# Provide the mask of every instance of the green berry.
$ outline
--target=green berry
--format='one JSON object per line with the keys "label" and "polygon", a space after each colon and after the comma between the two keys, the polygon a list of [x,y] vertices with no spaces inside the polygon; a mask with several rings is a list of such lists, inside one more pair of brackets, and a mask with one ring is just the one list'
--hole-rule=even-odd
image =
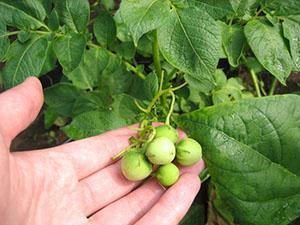
{"label": "green berry", "polygon": [[147,159],[143,153],[138,151],[139,150],[133,150],[126,152],[121,161],[121,169],[123,174],[128,180],[135,181],[142,180],[146,178],[151,174],[152,170],[152,165]]}
{"label": "green berry", "polygon": [[160,126],[159,126],[155,128],[156,132],[155,138],[156,136],[156,138],[161,137],[166,137],[170,139],[173,143],[176,143],[178,139],[179,136],[177,130],[171,126],[169,125],[162,125]]}
{"label": "green berry", "polygon": [[179,177],[179,170],[176,165],[172,164],[174,163],[170,163],[159,167],[157,171],[156,176],[160,184],[166,187],[173,185],[178,179]]}
{"label": "green berry", "polygon": [[199,143],[193,139],[189,138],[186,138],[182,140],[176,145],[176,161],[180,164],[184,166],[190,166],[196,163],[201,159],[202,155],[202,149]]}
{"label": "green berry", "polygon": [[171,162],[174,160],[176,151],[173,142],[169,139],[165,137],[159,137],[157,138],[156,138],[148,144],[146,152],[146,155],[151,163],[158,165],[163,165]]}

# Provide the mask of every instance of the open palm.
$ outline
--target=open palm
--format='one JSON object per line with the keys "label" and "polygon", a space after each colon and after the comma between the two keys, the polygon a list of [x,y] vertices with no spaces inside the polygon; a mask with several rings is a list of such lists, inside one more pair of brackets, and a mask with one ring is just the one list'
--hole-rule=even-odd
{"label": "open palm", "polygon": [[202,161],[193,167],[182,169],[182,175],[178,182],[166,191],[154,180],[150,179],[145,182],[132,182],[124,179],[120,171],[119,162],[113,163],[110,158],[128,145],[128,138],[135,134],[131,130],[124,128],[119,129],[94,137],[43,150],[9,153],[9,147],[12,139],[35,119],[43,103],[43,97],[41,85],[36,78],[29,78],[22,84],[0,95],[0,185],[0,225],[80,225],[87,224],[91,225],[106,224],[112,225],[135,224],[156,224],[165,225],[177,224],[187,211],[200,187],[200,182],[197,175],[203,167]]}

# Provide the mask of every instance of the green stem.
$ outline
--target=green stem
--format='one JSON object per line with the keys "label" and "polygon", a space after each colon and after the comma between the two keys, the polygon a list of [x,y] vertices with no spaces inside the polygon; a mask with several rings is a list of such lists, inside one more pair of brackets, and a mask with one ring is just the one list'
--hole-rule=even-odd
{"label": "green stem", "polygon": [[118,153],[114,156],[113,155],[112,160],[115,160],[123,156],[127,151],[133,147],[134,147],[134,145],[130,145]]}
{"label": "green stem", "polygon": [[253,69],[251,69],[250,72],[252,78],[256,91],[258,97],[261,97],[261,94],[258,82],[258,79]]}
{"label": "green stem", "polygon": [[272,95],[274,95],[275,89],[277,85],[277,80],[275,77],[272,82],[271,87],[269,93],[270,97]]}
{"label": "green stem", "polygon": [[152,49],[153,47],[153,57],[154,67],[157,74],[159,78],[162,76],[162,71],[160,61],[159,47],[158,43],[157,32],[155,29],[154,34],[154,39]]}
{"label": "green stem", "polygon": [[170,89],[173,91],[173,92],[178,90],[187,85],[189,83],[185,82],[184,83],[176,87]]}
{"label": "green stem", "polygon": [[142,73],[137,70],[137,68],[132,65],[128,62],[124,60],[123,61],[123,62],[127,69],[131,71],[136,74],[136,75],[142,79],[146,79],[146,76]]}
{"label": "green stem", "polygon": [[172,98],[170,109],[168,114],[166,118],[165,124],[170,125],[170,118],[172,114],[174,108],[175,100],[176,99],[175,95],[172,91],[168,92],[171,94]]}
{"label": "green stem", "polygon": [[18,34],[20,31],[12,31],[14,32],[9,32],[2,35],[0,35],[0,39],[1,38],[14,35]]}
{"label": "green stem", "polygon": [[256,13],[254,17],[256,17],[254,18],[258,17],[261,12],[263,12],[264,8],[263,7],[259,9]]}
{"label": "green stem", "polygon": [[178,86],[173,88],[169,88],[162,90],[158,91],[154,97],[151,101],[146,110],[148,114],[149,113],[150,113],[157,100],[163,95],[169,92],[173,92],[178,90],[188,84],[187,83],[187,82],[184,83]]}

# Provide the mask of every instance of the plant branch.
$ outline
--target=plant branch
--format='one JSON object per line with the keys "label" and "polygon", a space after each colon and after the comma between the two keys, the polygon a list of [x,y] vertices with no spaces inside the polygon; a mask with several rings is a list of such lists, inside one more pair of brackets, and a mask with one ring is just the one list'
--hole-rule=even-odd
{"label": "plant branch", "polygon": [[2,35],[0,35],[0,38],[6,37],[18,34],[20,31],[15,31],[11,32],[8,32]]}
{"label": "plant branch", "polygon": [[167,115],[166,119],[165,124],[170,125],[170,118],[172,114],[174,108],[175,100],[176,98],[174,93],[172,92],[174,91],[169,91],[170,95],[171,93],[172,99],[171,104],[168,115]]}
{"label": "plant branch", "polygon": [[258,82],[258,79],[253,69],[250,69],[250,73],[253,81],[256,92],[258,97],[261,97],[261,94]]}
{"label": "plant branch", "polygon": [[277,86],[277,81],[276,77],[275,77],[272,82],[271,87],[269,93],[270,96],[274,94],[276,86]]}

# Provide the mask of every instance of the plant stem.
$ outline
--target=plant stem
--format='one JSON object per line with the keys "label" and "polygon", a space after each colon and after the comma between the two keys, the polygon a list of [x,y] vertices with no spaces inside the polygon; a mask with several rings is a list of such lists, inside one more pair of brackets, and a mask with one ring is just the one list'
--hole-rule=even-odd
{"label": "plant stem", "polygon": [[177,90],[178,90],[188,84],[187,83],[187,82],[184,83],[178,86],[173,88],[169,88],[162,90],[158,91],[157,93],[151,101],[146,110],[148,114],[149,113],[150,113],[152,108],[155,104],[158,99],[163,95],[169,92],[173,92]]}
{"label": "plant stem", "polygon": [[255,87],[256,91],[258,97],[262,97],[261,96],[260,90],[257,77],[253,69],[250,69],[250,73]]}
{"label": "plant stem", "polygon": [[185,82],[184,83],[176,87],[170,89],[173,91],[173,92],[178,90],[187,85],[189,83]]}
{"label": "plant stem", "polygon": [[165,124],[170,125],[170,118],[172,114],[174,108],[175,100],[176,99],[175,95],[172,91],[168,92],[171,94],[172,98],[171,104],[168,115],[167,115],[166,119]]}
{"label": "plant stem", "polygon": [[20,31],[12,31],[14,32],[9,32],[2,35],[0,35],[0,39],[1,38],[14,35],[18,34]]}
{"label": "plant stem", "polygon": [[136,74],[136,75],[142,79],[146,79],[146,76],[142,73],[137,70],[137,68],[132,65],[128,62],[124,60],[123,61],[123,62],[127,69],[131,71]]}
{"label": "plant stem", "polygon": [[269,93],[270,96],[274,94],[275,89],[277,85],[277,80],[275,77],[272,82],[271,87]]}
{"label": "plant stem", "polygon": [[162,71],[160,61],[160,57],[158,41],[157,36],[157,32],[155,29],[154,34],[154,39],[152,49],[153,47],[153,59],[155,70],[159,78],[161,78],[162,74]]}
{"label": "plant stem", "polygon": [[114,156],[113,155],[112,160],[115,160],[124,155],[128,150],[134,146],[135,145],[130,145],[128,146],[124,149],[118,153]]}

